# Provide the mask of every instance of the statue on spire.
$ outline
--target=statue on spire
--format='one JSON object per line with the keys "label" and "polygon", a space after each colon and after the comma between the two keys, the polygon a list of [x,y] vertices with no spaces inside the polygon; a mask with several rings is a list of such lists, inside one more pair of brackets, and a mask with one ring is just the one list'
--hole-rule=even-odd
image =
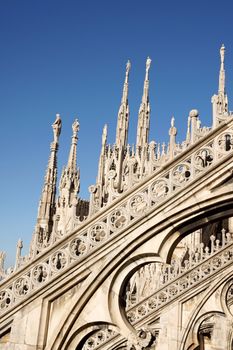
{"label": "statue on spire", "polygon": [[225,71],[224,67],[225,51],[225,47],[223,43],[220,49],[220,59],[221,65],[220,65],[219,82],[219,93],[225,94]]}
{"label": "statue on spire", "polygon": [[137,135],[136,145],[140,147],[145,146],[147,147],[148,141],[149,132],[150,120],[150,113],[149,92],[149,71],[151,64],[152,60],[148,57],[147,56],[146,65],[146,70],[144,83],[142,100],[140,105],[138,118]]}
{"label": "statue on spire", "polygon": [[131,68],[131,65],[130,60],[128,60],[126,66],[126,73],[127,77]]}
{"label": "statue on spire", "polygon": [[76,137],[78,132],[79,132],[80,126],[79,121],[78,123],[78,119],[75,119],[72,125],[73,135],[73,137]]}
{"label": "statue on spire", "polygon": [[129,59],[126,64],[125,83],[124,81],[124,83],[123,92],[121,102],[121,104],[120,109],[122,105],[123,104],[127,104],[128,94],[128,83],[129,73],[131,68],[131,64]]}
{"label": "statue on spire", "polygon": [[54,142],[57,143],[61,132],[62,122],[60,116],[60,114],[56,114],[56,119],[54,123],[52,125],[54,136]]}
{"label": "statue on spire", "polygon": [[58,219],[56,228],[58,232],[63,232],[63,234],[69,232],[72,228],[74,218],[73,214],[77,209],[80,203],[78,195],[80,188],[80,172],[78,167],[77,169],[77,143],[78,139],[77,134],[79,132],[80,126],[78,119],[76,118],[72,125],[72,134],[71,145],[67,165],[63,168],[59,184],[59,195],[57,200],[57,204],[56,213]]}
{"label": "statue on spire", "polygon": [[148,55],[146,62],[146,72],[145,81],[148,81],[149,79],[149,71],[151,64],[152,61]]}
{"label": "statue on spire", "polygon": [[128,100],[128,82],[129,72],[131,67],[131,63],[128,59],[126,66],[126,71],[124,84],[121,102],[120,107],[118,113],[117,125],[116,132],[116,145],[121,149],[122,147],[126,147],[128,134],[129,111]]}
{"label": "statue on spire", "polygon": [[223,43],[220,49],[221,64],[221,68],[223,68],[225,55],[225,47]]}
{"label": "statue on spire", "polygon": [[37,252],[41,251],[47,245],[50,240],[51,235],[53,227],[53,219],[56,209],[55,199],[56,195],[57,169],[57,160],[58,142],[59,136],[61,132],[61,126],[62,124],[60,114],[56,114],[56,120],[52,125],[54,137],[53,143],[52,141],[51,146],[51,150],[47,168],[45,178],[38,210],[37,221],[35,231],[35,240],[32,247],[33,254],[37,254]]}
{"label": "statue on spire", "polygon": [[175,119],[173,115],[171,118],[171,127],[174,127],[175,121]]}
{"label": "statue on spire", "polygon": [[148,55],[146,62],[146,72],[148,73],[149,70],[151,65],[152,60],[151,60],[149,56]]}
{"label": "statue on spire", "polygon": [[225,47],[223,43],[220,49],[220,64],[219,79],[218,94],[213,95],[211,102],[212,102],[213,108],[213,127],[215,127],[219,125],[223,120],[228,117],[228,100],[225,87],[226,83],[225,72],[224,64],[225,56]]}

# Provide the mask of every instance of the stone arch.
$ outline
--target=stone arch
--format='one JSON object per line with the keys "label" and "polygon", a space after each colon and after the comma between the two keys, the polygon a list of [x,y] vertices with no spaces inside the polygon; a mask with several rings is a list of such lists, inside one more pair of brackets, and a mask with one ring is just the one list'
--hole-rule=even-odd
{"label": "stone arch", "polygon": [[[116,332],[119,333],[127,339],[133,339],[138,336],[136,331],[127,319],[125,314],[125,310],[122,308],[120,295],[122,295],[122,292],[127,281],[137,269],[144,265],[149,263],[156,262],[161,263],[161,259],[157,255],[150,253],[147,254],[142,254],[131,257],[120,266],[114,273],[113,277],[112,277],[108,295],[108,302],[110,313],[112,317],[112,323],[100,322],[86,325],[82,327],[75,329],[72,328],[64,344],[61,340],[61,346],[58,348],[64,350],[74,349],[81,350],[81,345],[88,337],[102,329],[110,328]],[[78,344],[76,348],[74,347],[76,343]]]}
{"label": "stone arch", "polygon": [[108,300],[109,308],[112,318],[113,323],[117,324],[121,328],[121,332],[125,335],[126,338],[131,337],[132,334],[136,335],[136,331],[129,321],[126,314],[124,301],[123,296],[127,283],[132,275],[141,267],[149,263],[161,263],[160,257],[154,254],[146,254],[142,255],[139,255],[127,260],[115,273],[112,279],[111,285],[109,291],[109,295]]}
{"label": "stone arch", "polygon": [[[180,234],[177,230],[182,226],[188,225],[192,220],[201,219],[205,220],[205,217],[210,213],[221,211],[222,212],[230,211],[233,216],[232,205],[232,191],[223,191],[219,194],[214,193],[211,197],[202,201],[201,204],[196,198],[190,205],[190,207],[184,208],[175,207],[168,221],[165,220],[161,223],[151,221],[151,226],[145,231],[140,233],[133,241],[128,243],[127,248],[118,256],[108,263],[108,265],[104,270],[93,274],[86,280],[82,297],[73,305],[71,310],[65,315],[63,323],[46,348],[46,350],[59,349],[63,349],[64,340],[58,338],[58,334],[63,334],[63,339],[66,337],[74,322],[83,306],[91,297],[98,288],[106,279],[110,273],[115,270],[141,245],[142,245],[160,232],[167,230],[162,240],[158,251],[163,261],[168,259],[168,253],[172,244],[176,241]],[[75,310],[79,310],[77,314]],[[165,244],[168,240],[168,245]]]}
{"label": "stone arch", "polygon": [[200,345],[200,334],[199,334],[201,326],[206,322],[216,315],[218,315],[222,317],[225,317],[224,313],[215,310],[215,311],[208,312],[201,315],[196,321],[194,325],[193,331],[193,335],[194,343],[192,346],[195,350],[196,346]]}
{"label": "stone arch", "polygon": [[[58,331],[54,334],[54,338],[50,339],[45,349],[48,350],[54,349],[65,350],[70,337],[70,332],[74,333],[72,328],[76,320],[81,313],[84,303],[83,298],[88,301],[101,284],[102,284],[106,281],[108,274],[108,270],[103,271],[98,271],[89,275],[89,277],[84,281],[86,293],[83,293],[77,300],[70,310],[66,310],[66,315],[64,315],[64,322],[60,327],[60,331]],[[120,271],[122,262],[124,266],[132,264],[135,268],[135,260],[142,258],[144,265],[148,259],[148,261],[157,261],[159,257],[155,257],[155,254],[149,253],[148,252],[149,258],[144,257],[146,256],[141,255],[138,257],[132,256],[127,259],[127,261],[123,261],[125,257],[119,257],[121,263],[119,264],[115,261],[116,266],[119,266]],[[110,266],[112,265],[112,262],[109,262]],[[123,331],[121,334],[127,333]],[[111,323],[114,325],[114,322]]]}
{"label": "stone arch", "polygon": [[[84,348],[85,346],[86,350],[90,349],[90,350],[97,346],[101,344],[101,340],[99,336],[98,338],[99,333],[106,334],[106,338],[108,335],[108,332],[111,331],[109,335],[110,336],[114,333],[119,333],[119,329],[113,325],[102,322],[98,322],[100,323],[91,323],[77,329],[71,334],[70,334],[69,338],[66,343],[65,350],[70,350],[68,349],[76,350],[80,350]],[[90,341],[90,345],[89,346],[88,341]],[[104,340],[107,338],[102,339]],[[95,342],[94,344],[92,343]]]}
{"label": "stone arch", "polygon": [[196,230],[200,228],[208,225],[218,220],[231,217],[233,214],[232,209],[225,208],[220,206],[220,212],[213,212],[211,209],[200,214],[200,216],[197,215],[195,219],[188,220],[188,217],[186,222],[178,223],[178,225],[174,225],[171,230],[168,234],[164,239],[160,247],[159,251],[159,255],[168,263],[170,263],[173,251],[177,245],[183,238]]}
{"label": "stone arch", "polygon": [[[227,282],[225,284],[221,292],[220,299],[221,305],[224,312],[228,318],[232,321],[233,321],[233,314],[232,310],[231,312],[228,304],[227,295],[228,293],[230,288],[233,287],[233,276],[231,276]],[[232,302],[231,303],[232,305]]]}
{"label": "stone arch", "polygon": [[[181,345],[180,350],[196,350],[196,348],[199,344],[198,335],[198,330],[201,323],[206,319],[207,315],[212,314],[218,314],[223,316],[227,318],[224,310],[219,310],[215,309],[201,314],[202,309],[213,293],[217,291],[221,286],[224,290],[224,285],[228,283],[229,280],[232,280],[233,276],[229,276],[229,269],[227,269],[225,273],[218,282],[212,285],[211,288],[208,288],[198,306],[192,314],[184,332],[181,341]],[[190,335],[193,340],[191,345],[190,342]],[[232,333],[231,335],[230,335],[233,340]],[[230,348],[225,350],[231,350]]]}

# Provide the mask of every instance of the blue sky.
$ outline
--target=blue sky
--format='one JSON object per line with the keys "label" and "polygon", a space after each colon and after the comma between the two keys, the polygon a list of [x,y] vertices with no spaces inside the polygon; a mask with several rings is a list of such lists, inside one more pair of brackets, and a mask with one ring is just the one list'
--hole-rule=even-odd
{"label": "blue sky", "polygon": [[189,110],[195,108],[199,110],[203,124],[211,125],[211,96],[217,91],[219,64],[219,48],[223,42],[226,47],[227,90],[231,109],[233,94],[233,35],[232,22],[233,4],[231,0],[226,1],[197,1],[119,0],[115,1],[45,0],[36,1],[28,0],[0,0],[0,107],[1,129],[0,145],[1,165],[0,179],[1,187],[0,215],[1,219],[0,234],[0,250],[6,251],[8,255],[7,264],[14,264],[15,246],[19,237],[24,240],[26,253],[35,223],[39,200],[49,153],[49,146],[52,139],[51,125],[57,112],[61,114],[63,122],[58,159],[59,173],[67,160],[71,138],[71,125],[76,116],[80,122],[78,148],[78,163],[81,169],[81,196],[88,199],[88,186],[95,182],[103,126],[107,122],[109,129],[108,142],[114,143],[116,122],[127,59],[131,60],[129,101],[130,107],[130,123],[129,140],[131,144],[135,142],[137,115],[142,93],[146,57],[150,56],[152,60],[150,75],[151,125],[150,139],[158,141],[166,141],[171,115],[175,116],[180,141],[184,138]]}

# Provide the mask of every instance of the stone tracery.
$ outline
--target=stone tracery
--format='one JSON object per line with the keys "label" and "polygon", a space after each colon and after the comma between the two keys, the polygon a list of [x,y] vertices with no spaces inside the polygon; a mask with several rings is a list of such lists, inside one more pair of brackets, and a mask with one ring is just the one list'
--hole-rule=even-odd
{"label": "stone tracery", "polygon": [[[59,186],[59,195],[56,197],[57,155],[59,138],[61,131],[61,119],[58,114],[52,127],[54,135],[40,203],[36,226],[28,256],[21,257],[22,241],[17,244],[16,266],[7,273],[4,267],[4,253],[0,253],[0,278],[2,282],[0,289],[0,314],[4,317],[25,301],[30,303],[30,298],[44,287],[83,263],[83,268],[92,271],[95,267],[85,265],[86,261],[99,251],[104,251],[110,241],[117,247],[117,240],[127,232],[132,236],[137,223],[148,224],[150,216],[164,204],[172,207],[174,198],[178,197],[178,204],[182,209],[182,201],[196,190],[195,185],[199,180],[208,179],[209,174],[214,174],[216,168],[223,164],[227,164],[226,174],[219,181],[224,184],[232,179],[232,172],[233,132],[232,115],[229,111],[223,78],[225,48],[221,48],[220,93],[213,97],[213,124],[212,128],[202,127],[197,109],[189,112],[187,136],[182,144],[175,143],[177,131],[173,116],[169,132],[170,140],[168,145],[149,141],[150,107],[149,96],[149,72],[151,60],[147,59],[143,94],[138,116],[137,142],[135,147],[127,144],[129,117],[128,90],[130,63],[127,64],[122,98],[119,110],[115,145],[107,145],[107,126],[103,130],[102,145],[96,184],[90,187],[90,203],[79,198],[80,174],[76,161],[79,124],[76,119],[72,127],[72,140],[67,165],[63,170]],[[216,235],[199,230],[192,235],[192,244],[179,244],[169,264],[164,262],[145,264],[131,278],[123,298],[126,304],[124,312],[134,331],[131,335],[119,334],[108,328],[99,329],[87,338],[82,347],[87,350],[105,347],[111,340],[112,346],[121,346],[128,350],[159,348],[159,336],[161,332],[154,326],[152,318],[157,314],[193,289],[220,275],[233,264],[232,246],[233,242],[232,219],[230,216],[228,226]],[[207,337],[208,322],[204,320],[200,325],[199,334],[203,339]],[[227,306],[232,314],[232,288],[228,288],[226,299]],[[115,260],[114,253],[109,257],[108,253],[103,270],[108,268],[109,260]],[[66,296],[67,305],[72,304],[72,297]],[[212,315],[209,319],[212,323],[216,323],[217,317]],[[120,343],[116,345],[113,339],[120,339]],[[143,243],[135,243],[135,250]],[[170,220],[167,210],[165,219]],[[120,250],[120,255],[128,254]],[[96,260],[96,269],[100,268]],[[145,233],[140,233],[140,239]],[[90,282],[89,289],[93,288]]]}

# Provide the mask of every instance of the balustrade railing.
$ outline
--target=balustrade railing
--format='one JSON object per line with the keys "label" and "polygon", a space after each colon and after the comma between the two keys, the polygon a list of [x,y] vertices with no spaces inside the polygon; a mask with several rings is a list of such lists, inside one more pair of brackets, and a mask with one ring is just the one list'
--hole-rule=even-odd
{"label": "balustrade railing", "polygon": [[[180,296],[189,289],[193,287],[198,283],[219,272],[233,262],[233,233],[226,232],[226,230],[222,229],[220,239],[216,239],[214,235],[210,236],[210,245],[205,247],[202,242],[192,249],[187,246],[180,258],[172,261],[170,265],[164,265],[161,270],[160,279],[158,275],[157,291],[153,293],[139,302],[135,302],[126,308],[126,313],[130,322],[134,325],[145,317],[158,310],[169,302]],[[102,349],[110,341],[115,342],[122,338],[121,335],[109,329],[102,329],[89,337],[83,346],[84,350]],[[228,307],[232,307],[233,301],[233,288],[228,290],[227,301]],[[183,260],[183,256],[187,256],[188,260]],[[128,299],[126,304],[130,304],[130,299]]]}
{"label": "balustrade railing", "polygon": [[[129,297],[127,302],[130,306],[126,307],[126,313],[129,320],[133,325],[140,321],[145,317],[159,309],[199,283],[209,277],[219,272],[233,262],[233,233],[230,233],[223,229],[221,233],[221,239],[217,239],[213,234],[210,238],[210,247],[206,246],[202,243],[198,244],[192,251],[188,246],[182,255],[188,255],[188,260],[179,259],[173,260],[170,265],[164,265],[161,270],[160,278],[158,279],[157,290],[153,293],[139,302],[132,302]],[[100,348],[109,341],[120,335],[110,330],[100,330],[87,339],[82,349],[88,350]],[[233,305],[233,293],[232,288],[228,291],[227,298],[228,307]]]}
{"label": "balustrade railing", "polygon": [[189,150],[176,159],[160,172],[149,178],[147,182],[143,182],[143,185],[135,189],[122,199],[117,200],[112,206],[105,208],[102,212],[80,225],[79,230],[73,233],[57,246],[56,251],[51,252],[49,249],[56,241],[62,240],[65,236],[54,235],[54,240],[51,240],[51,245],[42,247],[43,243],[36,242],[39,251],[43,251],[41,257],[37,255],[37,263],[30,267],[31,261],[22,270],[17,272],[17,277],[4,280],[0,289],[0,314],[4,313],[28,297],[31,293],[40,288],[78,260],[105,242],[111,237],[126,229],[129,225],[154,208],[161,202],[166,200],[193,180],[197,178],[202,174],[210,170],[212,166],[216,164],[223,159],[233,153],[233,123],[230,121],[228,125],[224,125],[217,132],[207,135],[205,143],[202,139],[199,145]]}
{"label": "balustrade railing", "polygon": [[130,306],[126,311],[130,323],[134,324],[151,313],[156,311],[179,296],[186,292],[194,286],[212,276],[220,271],[224,268],[233,263],[233,233],[227,232],[223,228],[221,240],[217,239],[213,234],[210,238],[210,248],[201,243],[192,251],[188,251],[188,259],[184,261],[181,259],[173,260],[170,266],[165,265],[162,269],[157,290],[149,296],[145,298],[135,305]]}

